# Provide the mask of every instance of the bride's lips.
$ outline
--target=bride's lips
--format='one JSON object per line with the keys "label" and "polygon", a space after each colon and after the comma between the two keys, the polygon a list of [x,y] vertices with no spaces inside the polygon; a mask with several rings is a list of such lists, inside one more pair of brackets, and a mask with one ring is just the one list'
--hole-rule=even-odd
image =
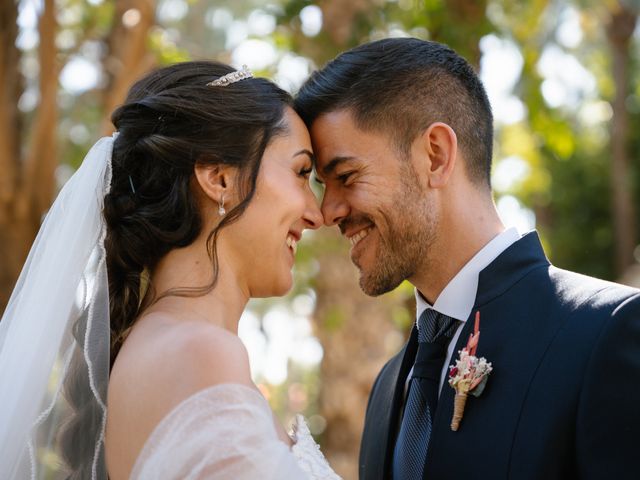
{"label": "bride's lips", "polygon": [[294,256],[297,250],[297,244],[299,241],[301,237],[301,232],[294,230],[290,230],[287,235],[286,240],[286,244]]}

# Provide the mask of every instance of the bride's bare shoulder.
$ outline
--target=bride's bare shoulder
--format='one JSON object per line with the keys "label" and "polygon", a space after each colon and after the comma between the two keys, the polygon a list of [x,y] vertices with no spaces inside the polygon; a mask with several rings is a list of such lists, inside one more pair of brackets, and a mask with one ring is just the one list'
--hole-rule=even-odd
{"label": "bride's bare shoulder", "polygon": [[182,402],[196,393],[214,385],[231,383],[256,388],[251,379],[248,353],[239,337],[217,326],[202,322],[177,321],[171,317],[156,316],[142,319],[134,328],[119,352],[110,375],[108,394],[108,408],[106,440],[107,446],[107,461],[112,478],[127,478],[137,456],[148,437],[161,420]]}
{"label": "bride's bare shoulder", "polygon": [[[155,318],[145,318],[126,341],[114,365],[114,374],[122,366],[123,376],[135,381],[137,396],[169,397],[168,400],[181,400],[200,390],[221,383],[236,383],[252,385],[248,354],[244,345],[238,336],[220,327],[201,321],[180,321],[157,314]],[[167,385],[171,385],[171,392],[167,392]]]}
{"label": "bride's bare shoulder", "polygon": [[108,395],[109,410],[112,423],[123,423],[146,433],[180,403],[194,394],[211,386],[227,383],[235,383],[253,387],[247,351],[239,337],[217,326],[203,322],[179,320],[160,314],[152,314],[137,323],[118,354],[110,376]]}

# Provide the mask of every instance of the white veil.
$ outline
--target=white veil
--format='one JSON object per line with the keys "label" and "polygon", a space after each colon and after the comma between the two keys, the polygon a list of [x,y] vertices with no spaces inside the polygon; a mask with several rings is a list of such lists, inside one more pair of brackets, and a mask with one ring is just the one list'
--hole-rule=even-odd
{"label": "white veil", "polygon": [[[0,478],[7,480],[19,479],[66,478],[70,472],[62,470],[63,454],[71,449],[76,460],[88,466],[78,478],[106,479],[103,442],[106,417],[106,397],[109,369],[110,328],[109,321],[109,299],[104,244],[106,229],[102,214],[104,196],[108,193],[111,181],[111,157],[115,135],[98,141],[86,156],[81,166],[63,188],[44,220],[0,323]],[[66,446],[62,448],[59,434],[73,421],[82,421],[81,435],[66,438]],[[66,388],[74,389],[73,396],[65,395]]]}

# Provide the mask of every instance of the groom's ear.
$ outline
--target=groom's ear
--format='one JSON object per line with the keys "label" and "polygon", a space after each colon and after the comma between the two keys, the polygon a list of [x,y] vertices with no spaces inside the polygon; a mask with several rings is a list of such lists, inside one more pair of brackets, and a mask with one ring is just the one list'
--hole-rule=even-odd
{"label": "groom's ear", "polygon": [[232,203],[233,189],[237,169],[228,165],[214,164],[196,163],[194,170],[195,179],[203,195],[215,203],[216,206],[223,201],[226,203]]}
{"label": "groom's ear", "polygon": [[419,140],[421,146],[423,159],[426,164],[423,167],[426,172],[428,185],[432,188],[443,188],[450,180],[456,163],[457,155],[457,138],[455,133],[449,125],[441,122],[435,122],[424,131]]}

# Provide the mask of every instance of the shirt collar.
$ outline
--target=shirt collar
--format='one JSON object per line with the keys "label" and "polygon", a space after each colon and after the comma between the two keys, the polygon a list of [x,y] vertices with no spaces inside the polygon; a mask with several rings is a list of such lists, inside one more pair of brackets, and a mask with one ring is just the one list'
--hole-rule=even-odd
{"label": "shirt collar", "polygon": [[519,239],[520,235],[516,228],[509,228],[492,239],[463,267],[445,287],[432,307],[424,298],[417,288],[415,289],[416,305],[416,319],[427,309],[431,308],[443,314],[466,323],[474,304],[478,286],[479,273],[501,254],[505,250]]}

